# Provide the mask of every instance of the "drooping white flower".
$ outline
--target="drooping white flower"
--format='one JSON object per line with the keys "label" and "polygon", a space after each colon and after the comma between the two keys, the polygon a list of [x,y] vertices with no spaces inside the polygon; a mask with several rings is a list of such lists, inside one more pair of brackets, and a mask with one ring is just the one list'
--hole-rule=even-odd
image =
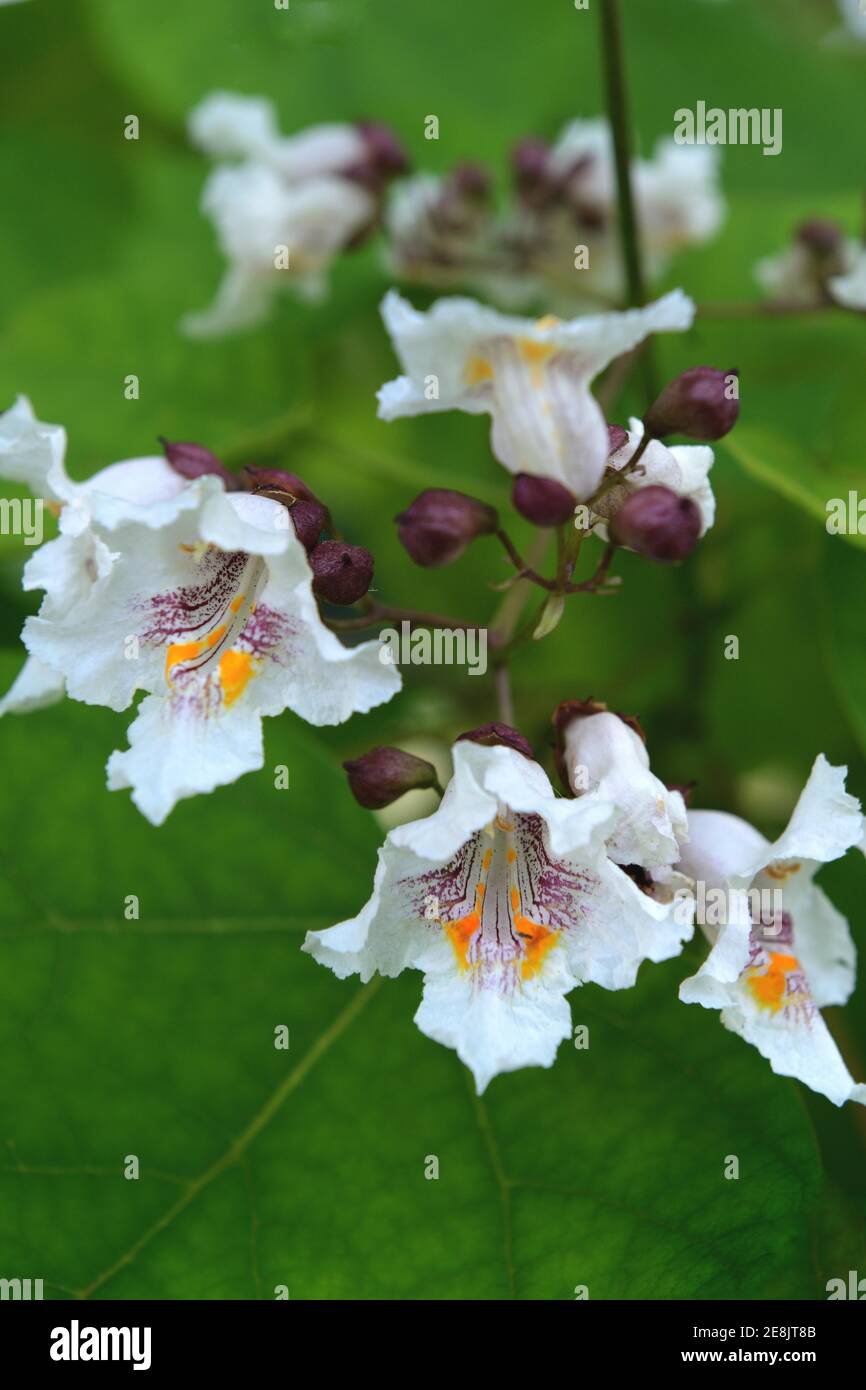
{"label": "drooping white flower", "polygon": [[860,246],[845,273],[828,279],[828,288],[836,302],[851,310],[866,311],[866,247]]}
{"label": "drooping white flower", "polygon": [[[339,723],[392,697],[401,684],[397,670],[381,662],[378,642],[345,648],[319,618],[308,560],[284,507],[267,497],[227,491],[215,475],[187,482],[161,458],[136,460],[106,468],[82,485],[63,480],[62,463],[45,466],[44,449],[60,447],[53,428],[22,420],[19,433],[35,477],[47,477],[64,493],[60,538],[42,547],[28,564],[25,584],[47,590],[40,614],[25,621],[23,638],[35,668],[26,667],[9,708],[32,708],[39,693],[37,676],[54,674],[53,693],[118,710],[127,709],[140,689],[148,692],[129,731],[130,750],[113,753],[108,766],[109,788],[131,787],[136,805],[155,825],[162,822],[179,799],[225,784],[263,765],[262,718],[289,709],[316,725]],[[19,476],[27,470],[20,458],[1,462]]]}
{"label": "drooping white flower", "polygon": [[785,832],[772,844],[746,822],[723,812],[690,812],[688,841],[680,867],[696,881],[698,904],[720,894],[722,903],[706,913],[705,931],[714,944],[700,971],[680,986],[681,1000],[720,1010],[722,1023],[757,1047],[776,1073],[797,1078],[838,1105],[851,1098],[866,1104],[866,1085],[854,1083],[819,1012],[821,1007],[845,1003],[854,987],[856,955],[846,921],[813,880],[820,866],[843,855],[864,836],[859,803],[844,790],[845,768],[833,767],[819,754]]}
{"label": "drooping white flower", "polygon": [[607,853],[616,863],[651,870],[671,865],[680,859],[682,847],[688,838],[687,815],[682,793],[669,789],[650,771],[650,758],[637,724],[593,702],[570,701],[559,705],[553,717],[558,739],[557,756],[564,782],[576,796],[596,793],[615,807],[615,816],[607,838]]}
{"label": "drooping white flower", "polygon": [[502,314],[465,297],[440,299],[427,312],[419,312],[393,289],[383,300],[382,313],[404,373],[378,391],[380,417],[387,420],[434,411],[455,409],[492,415],[491,444],[494,455],[513,473],[529,473],[558,479],[578,497],[590,497],[603,474],[608,451],[607,429],[602,412],[589,389],[593,378],[616,357],[631,349],[653,332],[684,330],[691,325],[695,305],[679,290],[643,308],[588,316],[565,323],[551,316],[537,321]]}
{"label": "drooping white flower", "polygon": [[[708,444],[668,446],[655,438],[646,446],[634,468],[599,499],[598,515],[610,517],[634,491],[651,486],[662,486],[695,502],[701,515],[701,537],[712,527],[715,517],[715,500],[709,476],[714,460],[714,451]],[[643,439],[644,427],[641,419],[631,418],[626,441],[607,459],[608,467],[617,470],[625,470]],[[607,531],[601,523],[596,529],[604,537]]]}
{"label": "drooping white flower", "polygon": [[658,903],[607,857],[604,847],[614,808],[596,794],[573,800],[558,799],[541,767],[514,746],[487,746],[463,739],[454,746],[454,775],[435,814],[391,830],[380,853],[372,897],[356,918],[308,935],[303,948],[342,979],[355,973],[366,981],[375,973],[393,977],[409,967],[424,972],[423,998],[414,1020],[425,1035],[452,1048],[472,1071],[480,1094],[496,1074],[532,1065],[549,1066],[572,1027],[566,996],[575,986],[591,980],[610,990],[632,986],[642,960],[660,961],[676,955],[691,931],[673,905]]}
{"label": "drooping white flower", "polygon": [[196,337],[214,336],[256,324],[266,316],[276,293],[289,288],[312,300],[324,294],[327,270],[336,254],[357,241],[375,222],[383,183],[403,166],[404,157],[394,137],[383,128],[370,123],[317,125],[290,137],[281,136],[272,102],[218,91],[205,99],[190,115],[188,125],[191,141],[211,157],[239,162],[220,164],[206,181],[201,209],[214,222],[221,249],[230,263],[212,306],[202,313],[185,316],[183,330]]}

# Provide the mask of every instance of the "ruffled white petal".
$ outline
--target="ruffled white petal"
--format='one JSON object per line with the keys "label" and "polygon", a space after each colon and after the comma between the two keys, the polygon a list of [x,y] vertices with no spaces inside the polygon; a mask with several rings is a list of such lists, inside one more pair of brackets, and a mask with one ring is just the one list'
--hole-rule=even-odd
{"label": "ruffled white petal", "polygon": [[245,97],[226,92],[213,92],[191,111],[188,118],[188,131],[191,142],[205,153],[214,157],[244,157],[257,155],[266,159],[280,139],[273,102],[265,98]]}
{"label": "ruffled white petal", "polygon": [[680,858],[681,845],[688,837],[686,811],[681,793],[667,789],[651,772],[648,753],[641,737],[614,713],[602,712],[572,719],[565,734],[565,758],[570,785],[577,796],[594,791],[616,807],[616,818],[607,842],[608,854],[619,864],[640,866],[649,869],[672,864]]}
{"label": "ruffled white petal", "polygon": [[[831,277],[828,283],[829,290],[838,303],[850,309],[861,311],[866,310],[866,250],[861,250],[850,270],[843,275]],[[864,23],[866,23],[866,15],[863,15]]]}
{"label": "ruffled white petal", "polygon": [[12,407],[0,415],[0,476],[11,481],[27,484],[36,496],[52,498],[56,495],[48,479],[57,475],[65,478],[63,463],[66,447],[66,432],[61,426],[46,424],[37,420],[27,397],[20,395]]}
{"label": "ruffled white petal", "polygon": [[10,713],[25,713],[51,705],[62,699],[65,693],[65,679],[43,663],[32,657],[28,657],[10,689],[0,701],[0,716]]}
{"label": "ruffled white petal", "polygon": [[679,290],[644,308],[582,317],[567,323],[551,318],[534,321],[506,315],[463,297],[438,300],[425,314],[418,311],[393,290],[383,300],[382,314],[405,375],[385,385],[378,394],[381,418],[456,408],[474,413],[484,411],[492,414],[491,446],[498,459],[511,471],[555,477],[580,496],[589,496],[601,478],[607,457],[607,432],[602,412],[588,389],[592,380],[612,359],[627,351],[652,332],[689,328],[695,307]]}

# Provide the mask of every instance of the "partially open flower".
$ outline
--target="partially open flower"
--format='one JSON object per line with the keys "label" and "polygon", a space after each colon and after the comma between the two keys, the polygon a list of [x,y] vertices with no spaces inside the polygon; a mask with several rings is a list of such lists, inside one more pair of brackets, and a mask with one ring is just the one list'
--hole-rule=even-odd
{"label": "partially open flower", "polygon": [[410,791],[435,787],[438,781],[435,767],[427,761],[394,746],[376,747],[358,758],[343,763],[352,793],[360,805],[368,809],[382,809]]}
{"label": "partially open flower", "polygon": [[682,846],[688,838],[685,802],[678,791],[668,789],[650,770],[650,759],[637,722],[606,710],[605,705],[590,701],[570,701],[559,704],[552,717],[557,737],[557,762],[564,785],[577,797],[596,792],[615,807],[615,818],[607,839],[608,853],[618,864],[652,869],[674,864],[680,857]]}
{"label": "partially open flower", "polygon": [[566,323],[552,317],[534,321],[504,315],[466,298],[439,299],[425,314],[416,310],[393,290],[383,300],[382,313],[405,374],[386,384],[378,393],[380,417],[389,421],[402,416],[453,409],[492,415],[491,446],[496,457],[514,474],[526,473],[555,479],[581,500],[591,496],[602,476],[609,450],[607,426],[589,387],[593,379],[607,364],[654,332],[686,329],[692,321],[695,306],[680,290],[644,308],[585,316]]}
{"label": "partially open flower", "polygon": [[471,1069],[480,1093],[495,1075],[530,1065],[551,1066],[560,1042],[572,1033],[566,995],[585,980],[613,990],[632,986],[643,959],[659,961],[677,954],[692,928],[675,920],[675,905],[657,903],[607,857],[604,846],[614,809],[598,795],[571,801],[556,797],[543,770],[522,751],[467,739],[453,746],[454,774],[436,813],[390,831],[381,850],[372,897],[357,917],[326,930],[308,933],[303,949],[341,978],[356,974],[366,981],[375,973],[394,977],[407,967],[424,972],[423,999],[414,1019],[424,1034],[452,1048]]}
{"label": "partially open flower", "polygon": [[666,386],[644,417],[645,430],[656,439],[673,434],[683,434],[690,438],[703,441],[714,441],[728,433],[736,423],[739,413],[737,374],[700,365],[683,372]]}
{"label": "partially open flower", "polygon": [[473,540],[496,530],[499,521],[495,509],[476,498],[452,489],[431,488],[420,493],[405,511],[397,516],[399,539],[416,564],[430,568],[442,567],[458,559]]}
{"label": "partially open flower", "polygon": [[844,791],[845,768],[833,767],[819,754],[785,832],[772,844],[746,822],[727,813],[704,811],[689,812],[689,839],[680,866],[698,885],[699,919],[713,947],[699,971],[680,985],[680,999],[721,1011],[721,1023],[756,1046],[777,1074],[795,1077],[839,1106],[850,1098],[866,1104],[866,1084],[855,1084],[821,1016],[821,1007],[846,1003],[855,983],[855,952],[846,921],[813,880],[822,864],[836,859],[862,840],[864,826],[858,801]]}
{"label": "partially open flower", "polygon": [[[611,486],[607,487],[593,503],[593,512],[609,524],[629,501],[643,490],[663,488],[694,504],[699,514],[698,537],[703,536],[712,525],[715,517],[715,501],[709,477],[714,460],[713,450],[707,445],[668,445],[653,439],[641,451],[636,463],[632,462],[644,441],[644,429],[640,420],[632,419],[623,444],[612,453],[608,461],[608,469],[622,477]],[[688,507],[684,521],[671,511],[674,532],[686,540],[691,534],[695,514]],[[621,544],[632,546],[632,541],[624,537],[629,518],[627,514],[617,540]],[[595,529],[604,537],[607,533],[606,526],[599,522]],[[635,525],[633,539],[640,541],[639,525]]]}

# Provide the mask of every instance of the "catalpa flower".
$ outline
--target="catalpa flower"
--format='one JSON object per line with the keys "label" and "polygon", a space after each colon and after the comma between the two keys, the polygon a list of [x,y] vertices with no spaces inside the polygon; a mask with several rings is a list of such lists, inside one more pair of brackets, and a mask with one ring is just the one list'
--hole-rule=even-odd
{"label": "catalpa flower", "polygon": [[[25,584],[47,589],[40,613],[26,621],[22,637],[29,653],[71,698],[124,711],[140,690],[147,691],[129,731],[130,749],[113,753],[108,764],[108,788],[131,788],[136,806],[155,824],[161,824],[178,800],[223,785],[263,765],[262,717],[290,709],[314,725],[337,724],[390,698],[401,686],[398,672],[380,661],[377,641],[346,649],[322,622],[313,592],[310,564],[285,506],[269,497],[225,490],[223,478],[210,474],[189,482],[160,458],[134,460],[105,469],[84,485],[66,483],[75,496],[59,519],[81,529],[43,547],[28,565]],[[31,417],[31,429],[21,431],[22,448],[33,455],[34,476],[44,473],[39,426]],[[21,692],[8,708],[26,708]]]}
{"label": "catalpa flower", "polygon": [[580,499],[590,496],[602,478],[608,453],[608,436],[604,417],[589,388],[593,378],[616,357],[632,349],[652,332],[684,330],[692,324],[695,305],[679,290],[643,308],[588,316],[564,323],[552,316],[536,321],[502,314],[467,298],[448,298],[437,301],[427,312],[419,312],[392,289],[383,301],[382,314],[405,374],[383,386],[378,393],[380,417],[387,420],[434,411],[455,409],[492,415],[491,446],[496,457],[514,474],[527,473],[557,479]]}
{"label": "catalpa flower", "polygon": [[769,297],[774,300],[805,308],[833,302],[854,310],[866,310],[866,249],[862,242],[846,236],[837,223],[824,219],[811,219],[800,226],[793,241],[779,253],[759,261],[755,267],[755,276]]}
{"label": "catalpa flower", "polygon": [[279,134],[274,107],[268,100],[215,92],[189,115],[190,140],[210,156],[243,161],[216,167],[202,194],[202,210],[216,226],[220,247],[230,263],[212,306],[201,314],[188,315],[181,326],[192,336],[212,336],[253,325],[266,317],[275,294],[290,287],[309,300],[323,296],[327,270],[337,253],[359,241],[376,222],[385,181],[405,166],[405,156],[393,136],[385,128],[372,123],[321,125],[287,138]]}
{"label": "catalpa flower", "polygon": [[390,832],[380,853],[372,897],[356,918],[308,935],[303,948],[340,977],[395,976],[409,967],[424,972],[423,998],[414,1020],[425,1035],[453,1049],[472,1071],[480,1094],[495,1075],[530,1065],[551,1066],[559,1045],[572,1031],[566,994],[588,980],[610,990],[631,987],[642,960],[662,961],[676,954],[692,930],[672,904],[659,903],[608,857],[605,846],[615,808],[596,794],[572,800],[558,799],[528,745],[517,732],[496,724],[463,736],[453,748],[454,772],[438,810],[428,818],[399,826]]}
{"label": "catalpa flower", "polygon": [[689,837],[685,803],[680,791],[668,789],[652,772],[642,730],[636,720],[607,710],[603,704],[591,701],[567,701],[558,706],[552,718],[557,735],[557,760],[563,783],[576,797],[594,793],[612,804],[616,811],[606,840],[608,854],[617,864],[650,870],[672,865],[681,857],[682,847]]}
{"label": "catalpa flower", "polygon": [[[612,451],[608,460],[608,468],[625,474],[599,500],[597,514],[606,518],[612,517],[632,493],[648,487],[663,487],[694,502],[700,514],[700,536],[705,535],[715,521],[715,500],[709,476],[714,460],[714,450],[707,444],[669,446],[657,439],[651,440],[642,451],[634,469],[625,471],[643,441],[644,427],[641,419],[631,418],[628,431],[612,427]],[[606,531],[603,522],[595,528],[605,538]]]}
{"label": "catalpa flower", "polygon": [[745,821],[725,813],[693,811],[689,816],[689,840],[680,865],[703,889],[724,895],[725,909],[704,930],[714,944],[700,971],[680,986],[680,999],[721,1010],[721,1023],[756,1046],[777,1074],[795,1077],[839,1106],[850,1098],[866,1104],[866,1085],[855,1085],[821,1016],[820,1007],[844,1004],[854,988],[856,955],[846,921],[813,880],[820,865],[838,858],[863,839],[863,822],[858,801],[844,791],[845,769],[832,766],[819,754],[785,832],[772,844]]}

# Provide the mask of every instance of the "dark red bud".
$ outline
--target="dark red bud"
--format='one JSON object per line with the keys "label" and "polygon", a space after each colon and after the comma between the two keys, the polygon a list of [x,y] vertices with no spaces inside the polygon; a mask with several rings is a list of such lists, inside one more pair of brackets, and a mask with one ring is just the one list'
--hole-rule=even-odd
{"label": "dark red bud", "polygon": [[524,735],[509,725],[499,722],[491,722],[459,735],[455,742],[470,741],[486,746],[503,746],[508,747],[534,761],[535,755],[531,745]]}
{"label": "dark red bud", "polygon": [[451,171],[447,180],[446,193],[466,201],[485,201],[491,192],[491,178],[487,169],[480,164],[472,162],[461,162]]}
{"label": "dark red bud", "polygon": [[739,401],[735,386],[736,371],[725,372],[706,366],[700,366],[685,371],[665,387],[644,418],[646,430],[652,437],[661,438],[677,432],[693,439],[709,441],[721,438],[733,428],[739,415]]}
{"label": "dark red bud", "polygon": [[281,491],[297,498],[314,501],[319,500],[312,491],[297,475],[285,470],[246,465],[242,468],[240,476],[244,486],[251,491],[277,492]]}
{"label": "dark red bud", "polygon": [[436,769],[428,762],[396,747],[376,747],[358,758],[343,763],[352,793],[360,805],[368,809],[380,809],[387,806],[410,790],[431,788],[437,785]]}
{"label": "dark red bud", "polygon": [[335,540],[328,540],[317,544],[308,557],[313,573],[313,589],[321,598],[338,605],[350,605],[358,601],[368,590],[373,579],[374,561],[370,552],[363,547],[351,546]]}
{"label": "dark red bud", "polygon": [[609,525],[612,539],[648,558],[663,563],[673,563],[681,560],[693,550],[700,536],[702,520],[699,508],[691,498],[681,496],[666,487],[654,485],[636,490],[618,510]]}
{"label": "dark red bud", "polygon": [[628,443],[629,435],[627,430],[621,426],[608,424],[608,431],[609,441],[608,458],[616,453]]}
{"label": "dark red bud", "polygon": [[328,511],[320,502],[303,499],[297,499],[289,508],[290,515],[296,535],[308,553],[316,546],[328,523]]}
{"label": "dark red bud", "polygon": [[444,566],[457,559],[475,538],[496,531],[498,519],[495,509],[475,498],[454,490],[433,488],[420,493],[405,511],[396,517],[399,539],[413,560],[421,566],[433,568]]}
{"label": "dark red bud", "polygon": [[515,144],[511,151],[510,158],[511,166],[519,189],[533,187],[547,180],[550,149],[546,141],[533,137],[526,137]]}
{"label": "dark red bud", "polygon": [[572,518],[576,503],[575,497],[564,485],[552,478],[541,477],[523,473],[516,475],[512,489],[512,503],[522,517],[539,527],[550,527],[564,524]]}
{"label": "dark red bud", "polygon": [[811,219],[801,224],[795,235],[798,241],[820,257],[831,256],[840,249],[843,241],[843,233],[840,227],[832,221],[824,219]]}
{"label": "dark red bud", "polygon": [[363,120],[356,122],[356,128],[363,138],[366,150],[360,161],[345,171],[347,177],[363,184],[373,191],[381,191],[390,178],[408,171],[410,164],[405,148],[391,129],[385,125],[374,121]]}
{"label": "dark red bud", "polygon": [[203,446],[192,442],[170,441],[162,436],[158,436],[167,460],[172,468],[183,477],[191,480],[210,475],[221,478],[227,491],[239,490],[242,486],[240,478],[225,467],[219,459],[209,450]]}

